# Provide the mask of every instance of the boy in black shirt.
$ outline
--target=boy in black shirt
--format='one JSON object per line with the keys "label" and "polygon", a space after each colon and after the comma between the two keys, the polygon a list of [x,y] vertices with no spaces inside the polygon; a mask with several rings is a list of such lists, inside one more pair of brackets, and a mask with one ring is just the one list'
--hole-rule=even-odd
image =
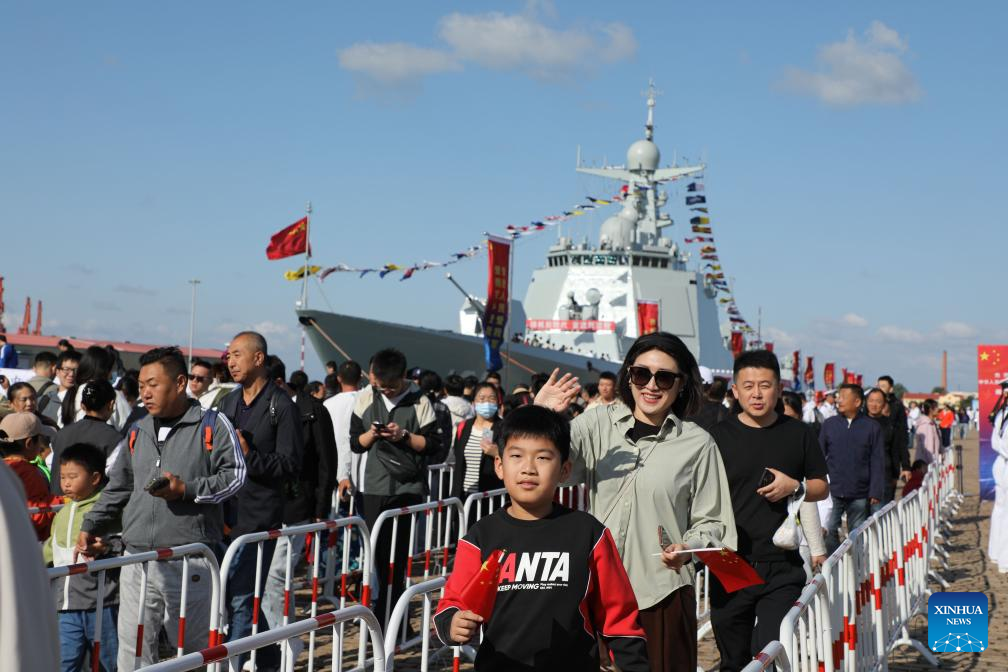
{"label": "boy in black shirt", "polygon": [[[773,542],[774,533],[787,518],[789,497],[804,494],[805,501],[814,502],[828,497],[827,467],[816,437],[808,426],[777,411],[781,392],[779,364],[775,355],[765,350],[745,352],[737,358],[734,367],[733,393],[742,411],[713,426],[711,433],[721,452],[730,489],[738,536],[738,551],[757,571],[766,583],[728,594],[716,581],[711,585],[712,625],[721,658],[720,671],[731,672],[743,669],[766,644],[778,637],[781,621],[798,597],[807,579],[799,551],[779,548]],[[764,471],[771,482],[761,487]]]}
{"label": "boy in black shirt", "polygon": [[[504,482],[511,500],[510,505],[479,521],[459,543],[454,566],[433,621],[438,635],[445,644],[456,645],[474,639],[481,624],[485,633],[475,661],[475,670],[512,671],[555,670],[595,672],[599,669],[597,636],[601,635],[619,668],[625,672],[648,672],[645,634],[639,625],[636,599],[609,530],[586,512],[572,511],[552,502],[556,486],[569,475],[570,432],[567,422],[554,411],[538,406],[525,406],[511,412],[503,421],[498,436],[499,456],[495,458],[496,473]],[[462,590],[493,552],[507,550],[501,561],[500,579],[491,617],[485,621],[461,602]]]}

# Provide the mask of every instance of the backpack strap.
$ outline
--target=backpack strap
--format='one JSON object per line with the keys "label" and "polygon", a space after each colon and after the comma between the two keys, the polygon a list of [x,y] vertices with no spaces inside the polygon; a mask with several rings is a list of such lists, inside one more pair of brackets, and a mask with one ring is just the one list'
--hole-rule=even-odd
{"label": "backpack strap", "polygon": [[135,445],[138,434],[139,426],[139,422],[135,422],[130,426],[128,434],[128,447],[132,458],[135,450]]}
{"label": "backpack strap", "polygon": [[212,409],[206,411],[203,415],[201,423],[201,432],[203,436],[203,443],[208,453],[211,453],[213,449],[213,434],[215,427],[218,414],[218,411]]}

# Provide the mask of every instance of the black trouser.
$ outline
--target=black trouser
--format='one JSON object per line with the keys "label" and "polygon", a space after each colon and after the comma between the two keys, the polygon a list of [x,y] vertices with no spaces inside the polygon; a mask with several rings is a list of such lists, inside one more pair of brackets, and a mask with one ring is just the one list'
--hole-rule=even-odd
{"label": "black trouser", "polygon": [[[383,524],[378,537],[373,563],[378,579],[377,594],[373,602],[373,612],[384,627],[387,602],[390,616],[396,602],[405,590],[405,572],[409,550],[409,519],[405,517],[398,525],[394,555],[394,562],[391,592],[388,587],[390,554],[393,524],[391,520]],[[366,493],[362,495],[365,521],[372,532],[378,517],[383,511],[396,509],[421,503],[423,496],[408,494],[392,496],[372,495]]]}
{"label": "black trouser", "polygon": [[727,594],[716,579],[711,584],[711,620],[716,643],[721,656],[720,672],[737,672],[746,666],[760,650],[770,642],[779,638],[781,622],[796,600],[808,580],[800,557],[796,551],[791,559],[780,561],[750,561],[765,583]]}

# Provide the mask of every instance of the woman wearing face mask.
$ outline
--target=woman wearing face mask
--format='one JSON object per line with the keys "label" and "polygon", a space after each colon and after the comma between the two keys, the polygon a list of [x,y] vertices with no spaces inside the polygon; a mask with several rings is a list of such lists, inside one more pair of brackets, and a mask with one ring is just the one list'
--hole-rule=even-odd
{"label": "woman wearing face mask", "polygon": [[455,467],[451,492],[451,496],[464,500],[470,494],[504,487],[502,482],[496,475],[494,468],[494,458],[496,454],[496,447],[493,440],[493,433],[500,421],[498,413],[499,408],[497,388],[492,383],[484,382],[478,384],[474,390],[474,405],[476,416],[458,424],[452,450],[455,458]]}
{"label": "woman wearing face mask", "polygon": [[[572,474],[568,483],[587,483],[592,514],[610,528],[638,601],[640,623],[647,636],[648,655],[652,672],[695,671],[697,667],[697,630],[693,559],[685,549],[707,547],[736,549],[737,535],[729,488],[718,448],[709,434],[695,423],[682,420],[698,411],[703,393],[697,361],[681,339],[662,331],[639,337],[629,350],[618,375],[618,402],[590,408],[571,422],[571,448]],[[563,412],[579,392],[577,380],[568,374],[558,379],[556,370],[536,396],[535,403]]]}

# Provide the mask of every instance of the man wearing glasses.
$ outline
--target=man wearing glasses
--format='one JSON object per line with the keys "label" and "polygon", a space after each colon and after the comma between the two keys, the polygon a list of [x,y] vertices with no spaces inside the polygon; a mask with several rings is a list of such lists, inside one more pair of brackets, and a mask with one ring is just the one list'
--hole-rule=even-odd
{"label": "man wearing glasses", "polygon": [[80,352],[73,350],[68,350],[60,353],[56,360],[56,389],[50,389],[47,393],[53,398],[40,409],[43,416],[52,420],[61,428],[63,427],[60,410],[67,391],[76,385],[77,370],[82,356]]}
{"label": "man wearing glasses", "polygon": [[221,400],[230,389],[216,382],[212,373],[212,365],[204,360],[198,359],[193,361],[189,375],[188,392],[190,396],[198,401],[203,408],[207,410],[217,408]]}

